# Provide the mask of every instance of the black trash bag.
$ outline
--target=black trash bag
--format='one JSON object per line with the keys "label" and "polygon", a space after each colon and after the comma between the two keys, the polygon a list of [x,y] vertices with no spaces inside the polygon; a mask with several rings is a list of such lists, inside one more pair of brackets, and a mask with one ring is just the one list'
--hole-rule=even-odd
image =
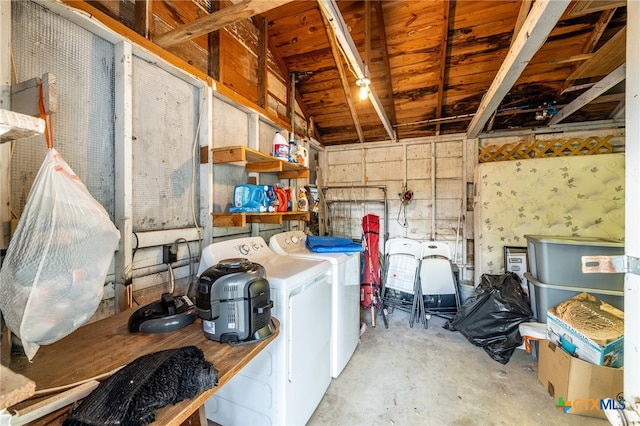
{"label": "black trash bag", "polygon": [[444,328],[454,331],[459,331],[473,344],[484,348],[491,357],[502,364],[506,364],[517,347],[521,345],[523,341],[519,331],[519,323],[530,321],[533,317],[528,298],[521,286],[520,278],[516,273],[509,272],[502,275],[483,274],[479,285],[475,290],[473,294],[463,305],[452,320],[445,324]]}
{"label": "black trash bag", "polygon": [[185,399],[194,397],[201,391],[213,388],[218,383],[218,373],[211,363],[205,360],[202,350],[193,345],[180,348],[161,351],[142,356],[131,362],[99,385],[78,405],[72,408],[67,419],[63,422],[64,426],[120,425],[141,426],[152,423],[155,419],[155,410],[169,404],[174,404]]}

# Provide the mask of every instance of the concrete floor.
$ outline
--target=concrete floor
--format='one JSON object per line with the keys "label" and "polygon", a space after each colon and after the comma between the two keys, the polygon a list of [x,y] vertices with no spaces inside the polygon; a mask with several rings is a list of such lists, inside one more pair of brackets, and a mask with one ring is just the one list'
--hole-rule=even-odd
{"label": "concrete floor", "polygon": [[396,310],[391,316],[388,330],[379,320],[376,328],[371,327],[370,313],[363,314],[363,321],[368,325],[352,358],[339,377],[333,380],[326,394],[310,420],[307,426],[330,425],[494,425],[610,425],[607,420],[567,414],[554,407],[555,401],[537,380],[537,359],[522,350],[517,350],[505,366],[488,357],[484,350],[469,343],[463,335],[443,328],[445,320],[434,316],[428,323],[428,330],[419,324],[409,328],[407,314]]}

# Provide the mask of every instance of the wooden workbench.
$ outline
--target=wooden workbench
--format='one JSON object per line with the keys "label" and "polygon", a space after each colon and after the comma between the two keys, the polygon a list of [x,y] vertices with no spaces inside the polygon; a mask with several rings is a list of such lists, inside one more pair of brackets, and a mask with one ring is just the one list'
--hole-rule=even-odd
{"label": "wooden workbench", "polygon": [[[155,334],[129,333],[127,326],[128,319],[133,311],[125,311],[97,322],[83,326],[68,336],[50,345],[41,346],[30,364],[25,357],[13,358],[9,366],[12,370],[36,381],[36,390],[47,389],[77,382],[110,372],[127,364],[143,355],[161,350],[193,345],[203,350],[206,359],[218,370],[219,379],[218,386],[201,393],[191,400],[186,400],[174,405],[170,405],[156,411],[155,425],[179,425],[189,419],[191,424],[198,424],[192,420],[203,413],[197,411],[217,389],[225,384],[266,346],[274,340],[279,332],[279,322],[274,319],[276,331],[272,337],[256,343],[238,346],[232,346],[207,339],[202,330],[201,320],[197,319],[193,324],[174,332]],[[59,411],[54,415],[43,418],[39,424],[61,424],[66,417],[68,407],[63,411]],[[19,409],[35,402],[26,401],[8,409]]]}

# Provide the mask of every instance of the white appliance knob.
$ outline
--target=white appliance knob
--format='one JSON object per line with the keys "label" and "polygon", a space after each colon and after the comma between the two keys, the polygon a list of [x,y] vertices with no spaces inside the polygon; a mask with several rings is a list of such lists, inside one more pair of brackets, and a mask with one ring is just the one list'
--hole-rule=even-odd
{"label": "white appliance knob", "polygon": [[294,244],[297,244],[299,240],[300,239],[296,236],[293,236],[291,239]]}
{"label": "white appliance knob", "polygon": [[249,253],[250,249],[250,247],[248,245],[244,244],[239,247],[240,254],[247,255]]}
{"label": "white appliance knob", "polygon": [[254,251],[258,251],[260,249],[260,245],[258,243],[254,243],[253,242],[252,247]]}
{"label": "white appliance knob", "polygon": [[289,238],[285,238],[285,242],[287,245],[291,243],[291,240]]}

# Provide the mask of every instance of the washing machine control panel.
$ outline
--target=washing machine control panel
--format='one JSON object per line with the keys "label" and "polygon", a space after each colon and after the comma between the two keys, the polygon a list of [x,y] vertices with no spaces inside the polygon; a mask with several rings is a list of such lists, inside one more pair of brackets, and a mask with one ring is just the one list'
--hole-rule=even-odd
{"label": "washing machine control panel", "polygon": [[306,235],[303,231],[299,231],[288,231],[273,235],[269,241],[270,248],[277,253],[281,254],[285,254],[299,252],[306,252]]}
{"label": "washing machine control panel", "polygon": [[264,255],[268,255],[271,251],[266,244],[263,239],[259,237],[257,238],[249,237],[251,238],[242,239],[242,241],[237,241],[233,249],[236,253],[246,257],[252,257]]}

